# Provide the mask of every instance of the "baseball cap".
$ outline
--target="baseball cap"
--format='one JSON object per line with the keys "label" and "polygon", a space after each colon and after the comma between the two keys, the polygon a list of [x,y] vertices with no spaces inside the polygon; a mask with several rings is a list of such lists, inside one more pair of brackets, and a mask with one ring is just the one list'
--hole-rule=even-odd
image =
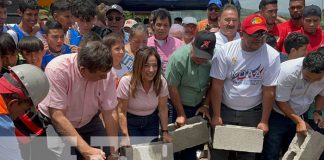
{"label": "baseball cap", "polygon": [[185,24],[193,24],[197,25],[197,21],[196,18],[192,17],[186,17],[184,18],[182,23]]}
{"label": "baseball cap", "polygon": [[107,11],[106,14],[107,16],[108,12],[115,10],[122,14],[123,14],[123,8],[117,4],[112,4],[114,5],[109,6]]}
{"label": "baseball cap", "polygon": [[210,0],[207,6],[208,7],[213,4],[214,4],[219,8],[223,7],[222,6],[222,2],[219,0]]}
{"label": "baseball cap", "polygon": [[129,27],[130,28],[137,23],[135,20],[131,19],[127,19],[124,24],[124,27]]}
{"label": "baseball cap", "polygon": [[208,59],[208,60],[212,58],[213,56],[215,46],[216,42],[216,37],[214,33],[204,30],[199,32],[193,43],[193,47],[195,54],[195,56],[200,57],[198,58]]}
{"label": "baseball cap", "polygon": [[39,17],[40,20],[49,19],[49,15],[48,17],[49,12],[47,10],[41,9],[39,11],[39,15],[38,13]]}
{"label": "baseball cap", "polygon": [[317,16],[321,18],[322,15],[320,7],[316,5],[308,5],[310,6],[305,6],[303,15],[304,17],[313,16]]}
{"label": "baseball cap", "polygon": [[244,31],[248,34],[252,34],[259,30],[263,30],[268,31],[266,24],[266,20],[263,16],[256,14],[251,14],[244,19],[242,23],[242,31]]}

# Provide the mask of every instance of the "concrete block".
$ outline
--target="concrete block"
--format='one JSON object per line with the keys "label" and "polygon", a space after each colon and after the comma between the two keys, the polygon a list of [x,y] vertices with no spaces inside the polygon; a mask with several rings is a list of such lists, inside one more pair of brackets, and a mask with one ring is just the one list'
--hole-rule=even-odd
{"label": "concrete block", "polygon": [[314,131],[309,131],[306,136],[301,135],[297,134],[296,135],[292,141],[287,152],[283,156],[282,160],[318,160],[320,156],[324,150],[324,135],[322,135],[318,132]]}
{"label": "concrete block", "polygon": [[141,144],[133,145],[130,147],[123,148],[122,160],[173,160],[173,147],[172,143],[165,143],[159,142],[155,142],[153,143]]}
{"label": "concrete block", "polygon": [[200,116],[197,116],[187,119],[187,123],[184,127],[176,128],[174,124],[172,124],[168,125],[168,128],[169,132],[173,139],[173,148],[174,152],[176,152],[202,144],[203,144],[209,141],[209,129],[207,126],[207,121],[205,120]]}
{"label": "concrete block", "polygon": [[264,135],[263,137],[263,131],[254,127],[249,127],[230,125],[223,125],[221,126],[216,126],[215,129],[213,143],[213,148],[216,149],[228,150],[239,151],[247,152],[260,153],[262,152]]}

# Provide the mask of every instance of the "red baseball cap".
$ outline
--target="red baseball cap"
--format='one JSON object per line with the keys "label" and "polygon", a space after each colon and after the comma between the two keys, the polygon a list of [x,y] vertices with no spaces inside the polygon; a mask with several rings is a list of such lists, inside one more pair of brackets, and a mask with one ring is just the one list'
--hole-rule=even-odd
{"label": "red baseball cap", "polygon": [[253,14],[248,16],[243,20],[242,25],[242,31],[244,31],[248,34],[252,34],[256,32],[256,31],[263,30],[268,31],[266,24],[266,19],[262,16],[257,14]]}

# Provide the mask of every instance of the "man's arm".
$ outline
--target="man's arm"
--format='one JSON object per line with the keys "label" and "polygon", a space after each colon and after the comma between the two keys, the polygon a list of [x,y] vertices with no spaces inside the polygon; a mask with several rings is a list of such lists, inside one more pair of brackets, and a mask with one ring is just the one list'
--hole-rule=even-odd
{"label": "man's arm", "polygon": [[213,113],[212,122],[211,120],[211,124],[214,128],[217,125],[221,125],[223,124],[221,116],[221,105],[222,95],[224,84],[224,80],[220,80],[220,79],[213,78],[212,82],[211,91],[211,101]]}
{"label": "man's arm", "polygon": [[185,125],[186,121],[186,115],[184,111],[183,105],[182,105],[179,91],[177,87],[175,86],[169,86],[168,89],[169,87],[169,92],[171,100],[175,109],[177,113],[176,125],[179,127],[183,127],[181,126]]}
{"label": "man's arm", "polygon": [[[100,155],[105,158],[105,154],[102,150],[94,148],[88,145],[82,138],[78,133],[70,122],[65,116],[63,112],[63,110],[53,108],[49,108],[49,112],[51,119],[51,121],[58,133],[62,135],[62,136],[75,137],[76,137],[77,142],[76,146],[84,158],[90,158],[90,156],[95,155]],[[72,142],[71,138],[70,141],[71,142]]]}
{"label": "man's arm", "polygon": [[103,110],[102,113],[104,121],[107,134],[110,146],[110,154],[113,155],[117,155],[116,151],[118,147],[118,137],[117,139],[118,133],[118,117],[117,108],[115,108],[111,110]]}
{"label": "man's arm", "polygon": [[295,122],[297,126],[296,127],[296,132],[299,133],[306,135],[307,129],[307,125],[305,121],[298,115],[295,113],[288,102],[284,102],[276,101],[277,105],[283,113],[293,121]]}
{"label": "man's arm", "polygon": [[262,115],[261,120],[257,127],[258,128],[262,130],[263,130],[264,134],[268,132],[269,130],[268,121],[271,113],[275,98],[275,91],[276,87],[274,86],[262,86]]}

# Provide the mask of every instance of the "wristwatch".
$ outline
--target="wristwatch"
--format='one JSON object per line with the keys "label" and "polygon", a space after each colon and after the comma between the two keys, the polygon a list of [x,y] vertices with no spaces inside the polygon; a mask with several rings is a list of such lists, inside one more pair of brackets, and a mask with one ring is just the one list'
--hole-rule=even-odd
{"label": "wristwatch", "polygon": [[314,113],[317,113],[322,116],[322,111],[320,110],[314,110],[313,114]]}

